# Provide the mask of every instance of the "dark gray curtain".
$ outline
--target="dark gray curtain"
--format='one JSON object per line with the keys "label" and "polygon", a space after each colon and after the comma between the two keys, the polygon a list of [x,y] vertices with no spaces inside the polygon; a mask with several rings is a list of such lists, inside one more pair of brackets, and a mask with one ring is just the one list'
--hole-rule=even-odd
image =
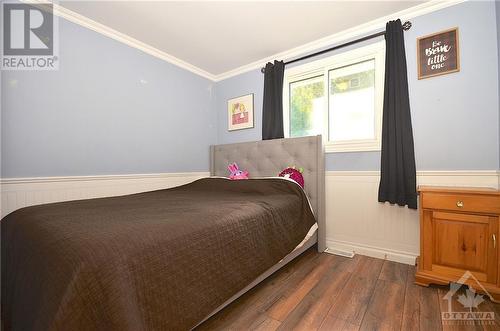
{"label": "dark gray curtain", "polygon": [[264,76],[264,86],[263,109],[262,132],[262,139],[264,140],[282,138],[284,137],[283,122],[283,104],[282,100],[283,90],[284,65],[283,61],[274,61],[274,64],[270,63],[266,64]]}
{"label": "dark gray curtain", "polygon": [[406,205],[413,209],[417,209],[416,174],[414,147],[409,100],[406,62],[403,31],[401,20],[387,22],[385,35],[386,43],[385,78],[384,96],[382,138],[381,169],[381,176],[379,188],[378,201],[383,202],[388,202],[402,206]]}

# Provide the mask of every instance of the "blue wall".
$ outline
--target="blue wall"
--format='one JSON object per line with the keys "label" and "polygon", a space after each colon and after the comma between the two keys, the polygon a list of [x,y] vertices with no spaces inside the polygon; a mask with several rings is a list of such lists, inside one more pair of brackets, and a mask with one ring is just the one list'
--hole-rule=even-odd
{"label": "blue wall", "polygon": [[[2,72],[1,77],[1,174],[2,178],[23,177],[202,171],[208,171],[208,148],[209,144],[261,140],[263,74],[256,70],[215,83],[94,32],[60,19],[60,69],[52,72]],[[493,2],[468,2],[412,19],[413,28],[405,34],[414,135],[418,170],[486,170],[499,169],[500,158],[499,69],[497,23],[496,18],[500,13]],[[461,65],[461,72],[418,81],[416,77],[416,37],[459,26]],[[227,99],[249,93],[255,93],[255,129],[227,132]],[[380,152],[355,153],[329,153],[326,158],[327,170],[379,170]]]}
{"label": "blue wall", "polygon": [[[498,91],[498,56],[494,2],[482,2],[467,2],[444,10],[420,17],[414,20],[414,27],[409,32],[406,44],[413,124],[416,150],[417,168],[424,170],[469,170],[478,169],[493,170],[499,168],[499,157],[498,136],[499,132]],[[417,81],[416,66],[416,37],[455,26],[459,27],[461,71],[457,73]]]}
{"label": "blue wall", "polygon": [[216,142],[216,115],[214,111],[213,82],[90,30],[60,19],[60,66],[58,71],[4,71],[2,77],[2,149],[2,178],[17,177],[85,175],[203,171],[208,169],[209,145]]}
{"label": "blue wall", "polygon": [[[468,2],[412,19],[413,27],[405,35],[410,97],[413,124],[417,170],[495,170],[499,168],[500,157],[499,138],[499,92],[496,20],[494,2]],[[217,83],[217,110],[219,114],[218,129],[218,143],[225,143],[261,139],[261,113],[263,77],[258,69]],[[417,80],[416,63],[416,38],[422,36],[450,28],[459,26],[461,66],[460,72],[422,80]],[[227,132],[226,113],[226,100],[232,97],[254,92],[257,116],[255,128],[236,132]],[[359,153],[328,153],[326,159],[327,170],[379,170],[380,152],[361,152]]]}
{"label": "blue wall", "polygon": [[[217,139],[217,144],[262,140],[262,107],[264,78],[260,70],[254,70],[216,83],[216,99],[215,106],[218,114],[217,123],[218,130]],[[254,93],[254,118],[255,128],[239,130],[228,132],[227,104],[227,100],[239,96],[244,95]]]}

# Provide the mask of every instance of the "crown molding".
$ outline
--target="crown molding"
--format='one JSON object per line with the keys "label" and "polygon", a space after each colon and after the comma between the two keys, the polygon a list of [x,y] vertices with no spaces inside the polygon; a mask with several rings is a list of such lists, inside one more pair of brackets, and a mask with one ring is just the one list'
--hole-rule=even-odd
{"label": "crown molding", "polygon": [[178,58],[140,41],[136,39],[93,20],[87,17],[65,8],[51,1],[43,0],[19,0],[22,2],[31,4],[43,9],[44,9],[43,5],[49,3],[53,5],[53,14],[63,18],[69,21],[125,44],[142,51],[147,54],[151,55],[167,62],[189,71],[212,81],[216,81],[216,76],[204,70]]}
{"label": "crown molding", "polygon": [[384,29],[387,21],[399,18],[403,21],[407,20],[468,1],[469,0],[446,0],[442,1],[436,0],[432,0],[421,4],[368,22],[354,27],[328,36],[291,49],[253,62],[229,71],[216,75],[216,81],[221,81],[234,76],[263,67],[266,63],[277,59],[287,61],[296,57],[352,39],[357,38],[365,34],[371,33],[376,30]]}
{"label": "crown molding", "polygon": [[398,18],[402,20],[407,20],[458,4],[462,3],[470,0],[432,0],[410,8],[371,21],[357,26],[282,52],[273,55],[216,75],[202,69],[167,53],[98,22],[63,7],[55,3],[51,0],[19,0],[22,2],[33,4],[43,8],[44,4],[51,3],[53,6],[54,14],[67,20],[123,43],[172,64],[215,82],[224,80],[234,76],[260,68],[267,62],[279,59],[287,61],[294,58],[332,45],[338,43],[384,28],[387,21]]}

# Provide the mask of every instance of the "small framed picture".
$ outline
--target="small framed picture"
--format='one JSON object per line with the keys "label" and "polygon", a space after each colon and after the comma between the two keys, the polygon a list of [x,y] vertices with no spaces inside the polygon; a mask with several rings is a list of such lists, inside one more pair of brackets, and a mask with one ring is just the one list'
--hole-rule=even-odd
{"label": "small framed picture", "polygon": [[460,71],[460,60],[459,47],[458,28],[454,28],[421,37],[417,39],[417,52],[418,74],[418,79],[422,79],[451,73]]}
{"label": "small framed picture", "polygon": [[253,128],[254,126],[254,113],[253,94],[250,94],[238,97],[228,100],[228,131],[238,130],[242,129]]}

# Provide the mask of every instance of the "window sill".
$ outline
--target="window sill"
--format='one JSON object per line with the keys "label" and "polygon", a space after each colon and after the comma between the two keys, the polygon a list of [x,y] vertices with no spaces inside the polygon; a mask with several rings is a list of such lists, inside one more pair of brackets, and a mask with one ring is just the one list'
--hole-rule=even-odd
{"label": "window sill", "polygon": [[362,152],[381,151],[381,145],[378,143],[368,142],[370,143],[335,143],[327,142],[325,145],[325,152],[328,153],[352,152]]}

